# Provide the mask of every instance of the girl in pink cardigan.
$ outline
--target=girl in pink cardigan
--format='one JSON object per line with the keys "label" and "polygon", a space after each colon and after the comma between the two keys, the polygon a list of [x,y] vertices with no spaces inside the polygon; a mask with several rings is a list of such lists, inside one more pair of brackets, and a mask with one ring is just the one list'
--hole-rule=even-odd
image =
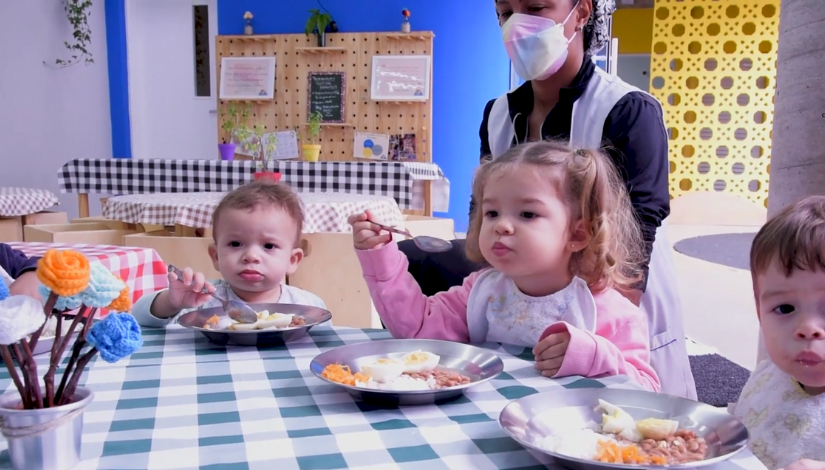
{"label": "girl in pink cardigan", "polygon": [[650,351],[647,320],[642,311],[619,292],[630,292],[642,277],[637,265],[641,255],[642,239],[623,184],[610,159],[599,151],[575,150],[563,144],[544,141],[517,146],[498,158],[481,166],[475,174],[473,192],[481,206],[475,209],[467,236],[467,255],[471,260],[485,262],[491,266],[467,277],[462,285],[426,298],[407,269],[407,260],[389,235],[370,222],[370,213],[351,215],[355,248],[376,309],[387,328],[397,338],[426,338],[475,343],[496,342],[532,348],[537,368],[545,377],[627,375],[649,390],[659,391],[659,379],[649,363]]}

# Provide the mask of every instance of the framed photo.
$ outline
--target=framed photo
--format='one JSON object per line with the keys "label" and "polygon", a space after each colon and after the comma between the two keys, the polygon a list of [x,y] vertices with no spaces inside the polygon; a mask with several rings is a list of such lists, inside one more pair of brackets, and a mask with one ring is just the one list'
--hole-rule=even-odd
{"label": "framed photo", "polygon": [[274,100],[276,73],[276,56],[269,57],[221,57],[221,66],[219,98],[227,100]]}
{"label": "framed photo", "polygon": [[373,56],[372,65],[371,99],[375,101],[429,101],[430,95],[431,60],[430,55],[406,55],[404,56]]}

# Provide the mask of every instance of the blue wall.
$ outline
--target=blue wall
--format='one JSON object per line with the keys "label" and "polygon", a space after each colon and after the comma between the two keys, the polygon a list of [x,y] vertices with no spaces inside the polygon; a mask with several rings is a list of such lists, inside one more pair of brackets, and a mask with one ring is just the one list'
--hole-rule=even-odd
{"label": "blue wall", "polygon": [[[342,32],[398,31],[403,18],[400,13],[403,8],[410,9],[412,29],[434,31],[433,135],[433,157],[451,182],[450,206],[448,214],[438,214],[455,219],[457,231],[466,232],[472,174],[478,163],[480,142],[478,132],[485,103],[509,89],[509,62],[504,50],[492,0],[326,0],[321,2],[331,14]],[[242,16],[246,10],[254,14],[253,25],[257,34],[303,33],[309,9],[319,8],[317,0],[218,0],[219,35],[242,34],[244,23]]]}
{"label": "blue wall", "polygon": [[131,158],[131,138],[129,108],[127,52],[126,41],[125,6],[124,0],[104,0],[105,15],[107,54],[107,63],[109,82],[110,114],[112,131],[112,152],[114,158]]}

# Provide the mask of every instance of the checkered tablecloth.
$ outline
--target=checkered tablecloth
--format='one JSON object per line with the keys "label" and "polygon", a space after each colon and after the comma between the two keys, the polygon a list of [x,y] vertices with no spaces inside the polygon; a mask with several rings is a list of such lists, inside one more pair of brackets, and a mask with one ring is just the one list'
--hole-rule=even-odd
{"label": "checkered tablecloth", "polygon": [[[39,243],[14,242],[8,244],[13,248],[21,251],[28,256],[42,256],[48,249],[69,250],[75,250],[85,255],[88,259],[100,261],[105,267],[125,281],[131,291],[133,303],[145,294],[168,287],[167,270],[166,265],[156,251],[150,248],[81,244]],[[107,313],[103,310],[101,316]]]}
{"label": "checkered tablecloth", "polygon": [[[624,377],[598,379],[570,378],[555,381],[538,376],[526,349],[489,345],[504,361],[505,371],[496,379],[468,390],[465,396],[449,404],[382,409],[358,402],[342,390],[315,377],[309,370],[310,361],[319,353],[341,345],[390,338],[388,331],[339,328],[315,328],[309,336],[283,347],[264,348],[222,347],[209,343],[200,334],[176,326],[166,330],[144,330],[144,348],[118,364],[107,364],[97,357],[81,379],[96,395],[85,414],[82,462],[73,470],[187,469],[307,470],[311,469],[430,470],[545,469],[550,459],[525,450],[499,428],[498,415],[510,400],[538,392],[564,388],[598,387],[637,388]],[[764,467],[727,463],[709,467],[714,470],[764,470]],[[13,387],[4,368],[0,374],[0,387]],[[10,468],[7,452],[0,452],[0,469]],[[0,440],[1,451],[7,444]]]}
{"label": "checkered tablecloth", "polygon": [[7,217],[15,217],[35,214],[49,208],[59,204],[56,195],[49,191],[40,189],[0,187],[0,216]]}
{"label": "checkered tablecloth", "polygon": [[[103,209],[103,215],[110,219],[136,224],[179,225],[198,228],[209,228],[214,210],[222,198],[227,193],[206,192],[202,193],[147,194],[115,196],[108,199]],[[387,196],[341,193],[298,193],[304,206],[305,218],[303,233],[332,232],[350,232],[351,228],[347,221],[348,216],[369,209],[379,221],[389,225],[403,225],[403,216],[395,200]]]}
{"label": "checkered tablecloth", "polygon": [[[65,163],[58,171],[58,182],[61,193],[139,194],[154,193],[211,192],[228,192],[254,179],[255,161],[190,160],[76,159]],[[433,202],[443,205],[444,186],[449,190],[449,185],[442,171],[436,164],[420,162],[323,162],[275,161],[268,164],[269,169],[282,173],[282,181],[289,183],[298,192],[340,192],[382,195],[392,197],[402,209],[412,209],[423,202],[414,200],[415,182],[428,180],[444,182],[435,193],[439,198]]]}

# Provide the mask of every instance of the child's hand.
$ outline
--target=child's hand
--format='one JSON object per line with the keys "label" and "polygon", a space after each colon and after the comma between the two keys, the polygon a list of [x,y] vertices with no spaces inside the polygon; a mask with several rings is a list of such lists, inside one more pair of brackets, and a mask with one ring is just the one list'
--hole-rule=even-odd
{"label": "child's hand", "polygon": [[187,267],[183,271],[183,282],[180,282],[175,274],[171,272],[168,275],[169,284],[168,297],[168,301],[171,307],[178,311],[187,308],[194,308],[199,306],[206,302],[211,296],[202,292],[205,288],[210,292],[215,292],[215,287],[206,281],[202,273],[194,273],[192,269]]}
{"label": "child's hand", "polygon": [[37,277],[35,271],[29,271],[20,275],[9,287],[9,291],[11,295],[27,295],[43,302],[47,299],[42,299],[38,289],[40,282]]}
{"label": "child's hand", "polygon": [[778,470],[825,470],[825,462],[806,459],[801,459],[784,468]]}
{"label": "child's hand", "polygon": [[352,215],[347,219],[353,230],[353,235],[354,247],[358,250],[368,250],[383,247],[392,240],[392,234],[381,234],[381,228],[369,221],[373,219],[372,213],[368,209],[365,213]]}
{"label": "child's hand", "polygon": [[549,335],[540,341],[533,350],[535,357],[536,363],[535,367],[546,377],[552,377],[557,374],[561,367],[564,357],[570,342],[570,334],[566,331],[561,332]]}

